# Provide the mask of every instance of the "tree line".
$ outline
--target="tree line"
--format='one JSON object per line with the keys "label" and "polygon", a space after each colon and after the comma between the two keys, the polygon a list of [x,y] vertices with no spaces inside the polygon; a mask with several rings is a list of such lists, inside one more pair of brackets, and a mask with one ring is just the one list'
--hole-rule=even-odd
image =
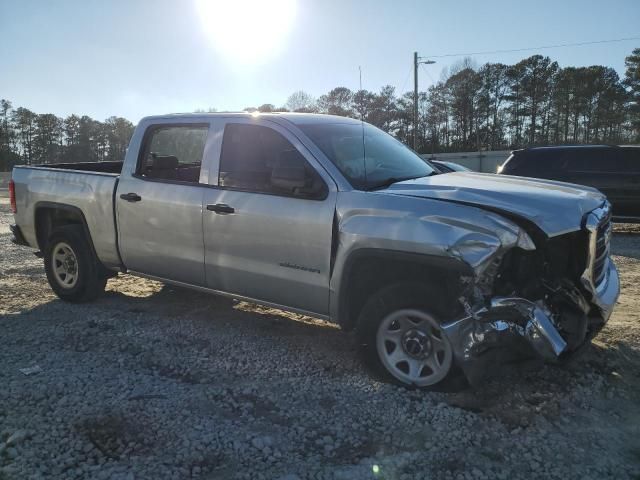
{"label": "tree line", "polygon": [[[562,68],[548,57],[537,55],[526,58],[515,64],[487,63],[477,68],[467,59],[454,66],[441,80],[418,95],[417,150],[424,153],[434,152],[513,149],[539,145],[640,142],[640,49],[636,49],[625,59],[626,71],[622,80],[613,68],[598,66]],[[385,86],[378,92],[337,87],[317,99],[302,91],[292,94],[282,109],[270,104],[244,110],[265,112],[278,111],[317,112],[360,118],[389,132],[411,146],[414,132],[413,107],[413,91],[397,95],[394,86]]]}
{"label": "tree line", "polygon": [[113,116],[101,122],[86,116],[71,115],[63,119],[51,113],[39,114],[23,107],[14,108],[11,102],[5,99],[0,99],[0,171],[7,171],[17,164],[40,164],[70,162],[122,160],[135,126],[127,119]]}
{"label": "tree line", "polygon": [[[273,112],[282,111],[325,113],[362,119],[392,134],[411,146],[415,127],[417,135],[417,150],[424,153],[435,152],[512,149],[538,145],[605,143],[615,144],[640,142],[640,47],[625,58],[626,72],[622,79],[614,69],[603,66],[561,68],[547,56],[533,55],[515,64],[487,63],[477,68],[468,58],[454,66],[436,83],[418,95],[418,124],[413,123],[413,91],[399,94],[393,86],[384,86],[377,92],[337,87],[316,99],[303,91],[294,92],[281,108],[271,104],[245,108],[245,111]],[[112,116],[103,122],[84,116],[72,115],[64,119],[51,114],[37,114],[21,107],[14,109],[8,100],[0,100],[0,170],[5,170],[18,163],[43,163],[114,160],[122,159],[134,127],[127,119]]]}

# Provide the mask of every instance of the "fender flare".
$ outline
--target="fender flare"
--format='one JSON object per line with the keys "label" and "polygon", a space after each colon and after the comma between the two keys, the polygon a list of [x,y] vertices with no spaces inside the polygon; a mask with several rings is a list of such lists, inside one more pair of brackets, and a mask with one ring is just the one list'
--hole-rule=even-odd
{"label": "fender flare", "polygon": [[44,201],[40,201],[35,204],[34,209],[34,223],[36,236],[36,240],[41,251],[45,248],[42,242],[47,239],[42,239],[38,222],[38,215],[43,210],[63,210],[71,213],[75,216],[79,217],[81,226],[89,244],[93,255],[97,259],[97,255],[84,213],[82,211],[79,207],[56,202]]}
{"label": "fender flare", "polygon": [[399,262],[405,262],[430,268],[447,269],[457,273],[461,276],[473,276],[474,272],[470,265],[458,258],[449,256],[431,255],[386,249],[368,248],[360,248],[350,253],[346,259],[340,275],[339,288],[337,294],[337,320],[339,325],[345,330],[350,331],[355,325],[355,319],[349,317],[349,297],[348,293],[350,286],[349,280],[355,265],[361,260],[365,258],[371,258],[389,260]]}

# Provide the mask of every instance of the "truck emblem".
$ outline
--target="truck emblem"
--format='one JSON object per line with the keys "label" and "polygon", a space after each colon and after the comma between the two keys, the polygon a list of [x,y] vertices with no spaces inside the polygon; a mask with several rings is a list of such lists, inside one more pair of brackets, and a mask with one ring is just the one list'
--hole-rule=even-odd
{"label": "truck emblem", "polygon": [[320,269],[319,269],[308,267],[298,265],[287,262],[280,262],[279,266],[293,269],[300,270],[312,273],[321,273]]}

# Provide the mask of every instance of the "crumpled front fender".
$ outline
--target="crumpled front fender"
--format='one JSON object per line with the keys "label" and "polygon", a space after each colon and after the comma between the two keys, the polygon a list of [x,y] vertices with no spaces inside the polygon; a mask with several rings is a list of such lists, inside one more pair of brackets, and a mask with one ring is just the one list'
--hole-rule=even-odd
{"label": "crumpled front fender", "polygon": [[519,226],[509,220],[498,215],[492,213],[487,219],[490,223],[490,227],[487,231],[487,226],[479,226],[466,220],[462,221],[439,216],[430,218],[431,221],[451,226],[452,230],[450,234],[452,240],[447,250],[449,254],[466,262],[474,269],[476,275],[480,275],[486,266],[497,255],[505,252],[511,248],[519,247],[525,250],[535,250],[535,244],[528,234]]}
{"label": "crumpled front fender", "polygon": [[532,239],[519,225],[499,214],[476,207],[428,199],[353,191],[340,193],[336,207],[336,225],[333,270],[330,282],[330,318],[339,319],[339,301],[345,276],[345,265],[349,265],[349,258],[360,250],[376,250],[382,252],[400,252],[459,261],[469,266],[476,278],[481,278],[489,267],[508,250],[517,247],[527,250],[536,249]]}

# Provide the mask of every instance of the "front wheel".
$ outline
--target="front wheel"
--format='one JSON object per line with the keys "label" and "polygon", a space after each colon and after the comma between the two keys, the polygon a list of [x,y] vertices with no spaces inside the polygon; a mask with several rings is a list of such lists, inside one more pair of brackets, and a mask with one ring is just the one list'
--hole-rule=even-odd
{"label": "front wheel", "polygon": [[107,280],[98,261],[93,253],[82,228],[76,225],[70,225],[58,228],[53,231],[45,248],[44,259],[46,275],[51,287],[59,298],[66,301],[77,303],[91,301],[104,292]]}
{"label": "front wheel", "polygon": [[443,381],[450,376],[453,368],[453,354],[452,347],[433,311],[437,310],[428,300],[431,296],[427,286],[419,286],[411,284],[401,284],[385,288],[372,296],[365,305],[358,320],[358,332],[367,363],[386,379],[398,384],[423,388],[431,388],[442,385]]}

